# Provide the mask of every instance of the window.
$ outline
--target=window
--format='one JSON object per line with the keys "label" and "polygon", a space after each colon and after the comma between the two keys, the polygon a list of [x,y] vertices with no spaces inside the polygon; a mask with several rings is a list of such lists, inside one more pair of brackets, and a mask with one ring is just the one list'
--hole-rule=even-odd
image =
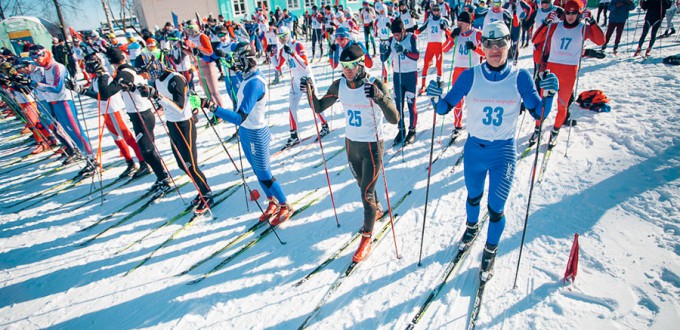
{"label": "window", "polygon": [[304,3],[305,7],[311,9],[311,7],[315,5],[315,0],[304,0]]}
{"label": "window", "polygon": [[351,3],[358,2],[358,0],[347,0],[347,3]]}
{"label": "window", "polygon": [[299,0],[287,0],[287,5],[288,5],[287,9],[290,11],[292,9],[299,9],[300,7],[300,5]]}
{"label": "window", "polygon": [[246,7],[245,0],[233,0],[233,4],[234,14],[236,16],[246,14]]}

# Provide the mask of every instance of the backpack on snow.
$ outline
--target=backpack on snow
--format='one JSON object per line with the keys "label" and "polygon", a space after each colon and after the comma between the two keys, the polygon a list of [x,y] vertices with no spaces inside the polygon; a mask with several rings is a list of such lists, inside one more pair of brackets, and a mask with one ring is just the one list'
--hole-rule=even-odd
{"label": "backpack on snow", "polygon": [[680,55],[672,55],[674,56],[669,56],[663,59],[663,63],[671,65],[680,65]]}
{"label": "backpack on snow", "polygon": [[582,108],[597,112],[609,112],[611,109],[607,103],[611,100],[600,90],[589,90],[581,93],[578,97],[576,101]]}

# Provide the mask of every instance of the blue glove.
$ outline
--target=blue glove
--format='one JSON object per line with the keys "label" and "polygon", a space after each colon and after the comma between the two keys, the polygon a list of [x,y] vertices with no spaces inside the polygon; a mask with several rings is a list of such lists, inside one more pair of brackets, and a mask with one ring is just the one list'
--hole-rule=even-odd
{"label": "blue glove", "polygon": [[427,88],[427,95],[430,97],[440,97],[443,93],[443,88],[441,87],[441,83],[439,83],[433,80],[431,80]]}
{"label": "blue glove", "polygon": [[559,82],[556,75],[552,73],[548,70],[545,71],[538,74],[539,82],[539,86],[543,91],[543,97],[548,96],[553,96],[558,92],[559,88]]}

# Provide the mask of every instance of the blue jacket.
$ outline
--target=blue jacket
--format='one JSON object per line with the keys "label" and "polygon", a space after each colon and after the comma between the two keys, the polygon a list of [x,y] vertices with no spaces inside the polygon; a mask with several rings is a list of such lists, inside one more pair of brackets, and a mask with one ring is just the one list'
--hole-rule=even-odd
{"label": "blue jacket", "polygon": [[608,8],[610,12],[609,15],[609,22],[614,23],[625,23],[629,16],[629,11],[635,10],[636,6],[632,0],[612,0],[610,3]]}

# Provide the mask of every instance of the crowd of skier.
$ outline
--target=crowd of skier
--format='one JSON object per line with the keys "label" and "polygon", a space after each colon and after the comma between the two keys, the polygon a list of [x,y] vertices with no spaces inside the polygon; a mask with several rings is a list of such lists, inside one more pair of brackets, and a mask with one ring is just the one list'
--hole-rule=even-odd
{"label": "crowd of skier", "polygon": [[[484,187],[488,176],[488,230],[480,273],[485,282],[493,273],[493,264],[506,222],[504,213],[517,161],[516,139],[520,115],[526,110],[535,120],[535,129],[528,141],[536,144],[555,98],[557,113],[550,127],[549,148],[556,146],[561,127],[577,124],[569,118],[569,108],[574,99],[586,39],[605,50],[616,31],[612,52],[617,55],[628,14],[638,7],[630,0],[601,1],[596,17],[580,1],[481,0],[469,2],[423,1],[417,9],[407,3],[375,2],[364,1],[356,14],[341,6],[314,6],[299,19],[285,9],[268,12],[263,8],[241,23],[211,17],[167,24],[155,33],[144,30],[138,35],[128,32],[123,43],[112,34],[101,36],[96,31],[72,36],[73,43],[55,39],[52,50],[39,45],[23,45],[30,56],[22,58],[5,49],[0,66],[0,83],[7,114],[20,118],[37,143],[31,154],[51,151],[62,155],[64,164],[83,161],[80,177],[91,177],[103,168],[101,154],[88,137],[82,112],[92,109],[77,108],[74,102],[81,95],[97,99],[99,146],[104,127],[108,130],[127,165],[119,176],[137,178],[152,173],[157,177],[150,189],[158,199],[173,189],[172,179],[155,142],[154,129],[157,123],[166,127],[179,168],[187,174],[196,187],[197,196],[192,203],[199,214],[208,211],[214,202],[208,177],[200,170],[197,142],[205,138],[197,135],[198,116],[204,113],[211,125],[235,124],[242,150],[269,202],[259,220],[275,226],[288,220],[295,211],[285,194],[286,182],[278,182],[271,172],[271,134],[266,115],[268,103],[283,96],[269,96],[269,86],[282,82],[286,66],[290,82],[288,101],[290,135],[283,150],[300,145],[298,112],[301,105],[312,107],[321,124],[316,139],[327,138],[332,131],[323,113],[339,101],[345,114],[345,148],[350,169],[357,182],[364,209],[362,238],[353,260],[359,263],[370,254],[374,223],[385,211],[375,192],[386,148],[384,121],[397,126],[398,134],[388,140],[393,148],[402,148],[417,140],[418,97],[429,97],[441,117],[453,110],[452,142],[466,131],[464,169],[466,189],[466,229],[459,246],[465,250],[478,233]],[[678,3],[667,0],[643,0],[639,5],[646,13],[635,55],[640,56],[648,33],[651,37],[644,56],[650,56],[664,18],[668,19],[665,36],[676,33],[672,21]],[[330,87],[321,93],[311,67],[316,59],[333,72]],[[532,44],[534,70],[517,68],[520,53]],[[259,67],[264,64],[275,72],[272,83]],[[444,55],[453,57],[451,70],[444,68]],[[220,80],[225,82],[227,95],[220,93]],[[311,57],[302,40],[311,41]],[[598,24],[603,13],[606,34]],[[428,74],[432,65],[437,69],[433,78]]]}

